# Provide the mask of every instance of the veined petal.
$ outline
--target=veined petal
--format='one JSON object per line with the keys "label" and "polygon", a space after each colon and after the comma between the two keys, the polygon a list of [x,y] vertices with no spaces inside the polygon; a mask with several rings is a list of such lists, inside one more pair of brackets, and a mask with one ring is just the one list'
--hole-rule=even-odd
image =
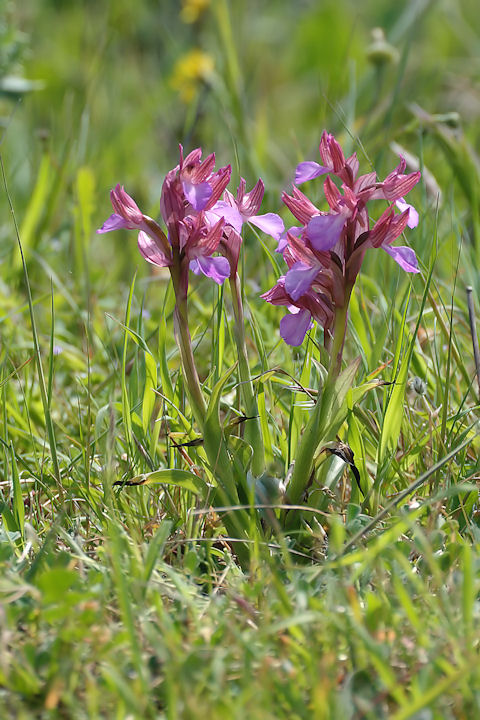
{"label": "veined petal", "polygon": [[244,216],[249,218],[257,214],[262,202],[264,194],[264,183],[260,178],[250,192],[245,193],[245,180],[241,177],[241,182],[237,191],[237,202],[241,211]]}
{"label": "veined petal", "polygon": [[339,239],[346,221],[345,215],[341,214],[316,215],[310,220],[307,226],[307,236],[313,248],[319,251],[327,251],[333,248]]}
{"label": "veined petal", "polygon": [[390,246],[382,246],[382,249],[386,251],[400,266],[405,271],[411,273],[419,273],[418,262],[414,250],[407,246],[400,246],[396,247]]}
{"label": "veined petal", "polygon": [[212,189],[208,182],[193,183],[183,179],[182,184],[186,198],[195,210],[200,211],[204,209],[212,195]]}
{"label": "veined petal", "polygon": [[141,223],[143,219],[143,215],[139,208],[131,196],[124,190],[123,186],[117,184],[115,188],[111,190],[110,197],[114,211],[129,223],[129,227],[133,229]]}
{"label": "veined petal", "polygon": [[196,274],[202,273],[206,276],[214,280],[217,284],[221,285],[230,275],[230,266],[228,260],[222,256],[214,257],[199,256],[190,262],[190,269]]}
{"label": "veined petal", "polygon": [[282,194],[282,200],[299,222],[305,225],[316,215],[320,212],[316,206],[312,204],[305,194],[300,191],[300,190],[293,184],[291,196],[284,192]]}
{"label": "veined petal", "polygon": [[418,225],[419,221],[419,215],[415,208],[411,205],[407,203],[403,197],[395,201],[395,204],[400,211],[403,212],[408,209],[409,211],[407,224],[409,228],[413,229]]}
{"label": "veined petal", "polygon": [[285,290],[295,302],[296,301],[309,290],[315,278],[319,271],[319,267],[312,267],[301,262],[297,262],[287,271],[285,278]]}
{"label": "veined petal", "polygon": [[304,161],[297,165],[295,175],[295,183],[299,184],[315,178],[327,173],[330,172],[329,168],[325,167],[314,161]]}
{"label": "veined petal", "polygon": [[307,332],[310,328],[312,326],[311,315],[308,310],[304,309],[297,313],[284,316],[280,322],[280,332],[281,336],[286,343],[292,346],[297,346],[301,345]]}
{"label": "veined petal", "polygon": [[156,242],[148,234],[143,231],[140,231],[138,237],[138,247],[141,254],[148,262],[159,267],[167,267],[171,265],[171,261],[166,255],[158,246]]}
{"label": "veined petal", "polygon": [[268,213],[261,215],[257,215],[249,217],[249,221],[258,228],[278,241],[285,229],[283,220],[280,216],[274,213]]}
{"label": "veined petal", "polygon": [[122,217],[116,213],[114,213],[105,221],[101,228],[97,229],[96,233],[101,234],[120,229],[131,229],[131,227],[127,220]]}

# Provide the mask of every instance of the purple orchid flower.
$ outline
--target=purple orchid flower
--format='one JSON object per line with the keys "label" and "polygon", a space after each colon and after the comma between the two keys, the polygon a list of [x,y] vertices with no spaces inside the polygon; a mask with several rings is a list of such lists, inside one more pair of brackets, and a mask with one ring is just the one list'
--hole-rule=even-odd
{"label": "purple orchid flower", "polygon": [[271,304],[286,306],[290,313],[282,318],[280,325],[281,336],[287,344],[294,346],[301,345],[307,332],[312,326],[312,320],[315,319],[323,328],[328,329],[332,327],[334,319],[333,306],[327,294],[323,292],[323,288],[317,286],[309,290],[296,300],[289,294],[286,288],[286,277],[282,276],[271,290],[265,293],[261,297]]}

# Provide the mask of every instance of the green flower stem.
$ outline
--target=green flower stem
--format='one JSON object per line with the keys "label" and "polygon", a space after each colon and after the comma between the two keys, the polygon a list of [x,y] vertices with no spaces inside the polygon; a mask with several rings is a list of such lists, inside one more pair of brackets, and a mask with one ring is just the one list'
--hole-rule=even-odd
{"label": "green flower stem", "polygon": [[246,346],[245,335],[244,316],[239,276],[236,272],[234,277],[230,277],[230,286],[232,297],[235,321],[235,338],[237,347],[239,376],[241,381],[241,391],[246,413],[249,418],[245,426],[245,439],[253,449],[252,466],[252,471],[255,476],[259,476],[265,471],[265,463],[264,444],[258,416],[258,408],[251,377]]}
{"label": "green flower stem", "polygon": [[330,358],[330,365],[325,383],[322,389],[319,393],[315,407],[300,440],[291,479],[287,490],[288,500],[290,504],[298,504],[301,500],[309,481],[313,466],[315,453],[320,443],[328,440],[328,429],[324,426],[333,398],[336,380],[341,370],[342,355],[345,337],[348,303],[351,291],[347,295],[347,301],[343,307],[337,309],[335,319],[333,340]]}
{"label": "green flower stem", "polygon": [[[174,263],[170,270],[176,299],[174,314],[175,336],[180,351],[183,374],[186,390],[195,420],[204,438],[204,449],[211,472],[217,483],[214,493],[208,500],[214,505],[218,501],[223,505],[239,505],[234,464],[229,455],[222,428],[212,428],[208,409],[206,405],[194,359],[188,321],[187,284],[182,276],[182,269],[179,259],[174,257]],[[244,541],[249,537],[250,519],[242,513],[233,512],[225,514],[223,521],[229,535],[239,539],[232,547],[242,566],[248,567],[250,560],[250,548]]]}
{"label": "green flower stem", "polygon": [[225,442],[222,434],[213,436],[207,426],[207,409],[194,359],[188,321],[188,310],[186,288],[186,283],[182,283],[180,263],[175,263],[171,270],[171,275],[176,298],[176,303],[174,313],[175,335],[180,352],[186,391],[196,423],[204,437],[204,447],[212,473],[218,482],[222,503],[230,502],[236,505],[239,501],[232,465]]}

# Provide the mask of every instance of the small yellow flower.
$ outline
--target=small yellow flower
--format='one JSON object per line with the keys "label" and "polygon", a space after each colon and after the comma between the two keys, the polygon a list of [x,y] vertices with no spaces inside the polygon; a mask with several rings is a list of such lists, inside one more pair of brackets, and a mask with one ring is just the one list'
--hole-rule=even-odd
{"label": "small yellow flower", "polygon": [[179,92],[181,99],[187,103],[192,100],[200,84],[208,81],[211,77],[214,70],[214,61],[212,56],[198,49],[193,49],[178,60],[174,67],[170,81],[171,87]]}
{"label": "small yellow flower", "polygon": [[192,23],[196,22],[209,6],[211,0],[182,0],[182,8],[180,14],[181,19],[186,23]]}

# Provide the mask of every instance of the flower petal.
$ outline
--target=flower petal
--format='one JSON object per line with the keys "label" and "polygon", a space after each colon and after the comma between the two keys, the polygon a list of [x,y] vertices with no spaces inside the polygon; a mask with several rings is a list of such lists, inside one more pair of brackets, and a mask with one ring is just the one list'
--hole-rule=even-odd
{"label": "flower petal", "polygon": [[409,211],[408,219],[407,223],[408,227],[412,229],[418,226],[419,220],[419,215],[415,208],[411,205],[407,203],[403,197],[395,201],[395,204],[400,211],[403,212],[408,209]]}
{"label": "flower petal", "polygon": [[305,161],[297,165],[295,176],[295,183],[299,184],[315,178],[327,173],[331,171],[327,168],[314,161]]}
{"label": "flower petal", "polygon": [[382,249],[386,251],[400,266],[405,271],[411,273],[419,273],[418,262],[414,250],[407,246],[399,246],[395,247],[391,246],[382,246]]}
{"label": "flower petal", "polygon": [[281,336],[286,343],[292,346],[297,346],[301,345],[307,332],[312,325],[310,312],[304,309],[297,313],[284,316],[280,322],[280,332]]}
{"label": "flower petal", "polygon": [[319,268],[315,266],[313,267],[301,262],[296,262],[286,274],[285,279],[285,290],[295,302],[299,298],[309,290],[313,282],[319,271]]}
{"label": "flower petal", "polygon": [[248,218],[249,222],[256,226],[265,233],[269,235],[278,241],[285,229],[283,219],[275,213],[265,213],[267,214],[252,216]]}
{"label": "flower petal", "polygon": [[159,247],[152,237],[143,231],[140,231],[138,237],[138,247],[141,254],[148,262],[159,267],[167,267],[171,265],[171,261]]}
{"label": "flower petal", "polygon": [[204,209],[212,195],[212,188],[208,182],[193,183],[183,179],[182,184],[186,198],[195,210],[200,211]]}
{"label": "flower petal", "polygon": [[331,214],[314,216],[309,222],[307,226],[307,236],[313,248],[319,251],[327,251],[333,248],[339,239],[346,221],[345,215],[341,214]]}
{"label": "flower petal", "polygon": [[228,260],[222,256],[214,257],[199,256],[190,262],[190,269],[196,274],[202,273],[206,276],[214,280],[217,284],[221,285],[230,275],[230,266]]}
{"label": "flower petal", "polygon": [[228,202],[222,201],[218,201],[211,209],[204,213],[211,224],[217,223],[218,218],[224,218],[226,224],[231,225],[240,234],[243,222],[242,216],[236,207],[232,207]]}
{"label": "flower petal", "polygon": [[130,227],[129,223],[123,218],[119,214],[114,213],[105,221],[101,228],[97,229],[97,233],[100,234],[124,228],[129,229]]}
{"label": "flower petal", "polygon": [[283,253],[285,249],[288,245],[288,232],[294,236],[299,237],[304,227],[297,226],[293,226],[282,233],[279,239],[278,245],[275,252],[279,253]]}

